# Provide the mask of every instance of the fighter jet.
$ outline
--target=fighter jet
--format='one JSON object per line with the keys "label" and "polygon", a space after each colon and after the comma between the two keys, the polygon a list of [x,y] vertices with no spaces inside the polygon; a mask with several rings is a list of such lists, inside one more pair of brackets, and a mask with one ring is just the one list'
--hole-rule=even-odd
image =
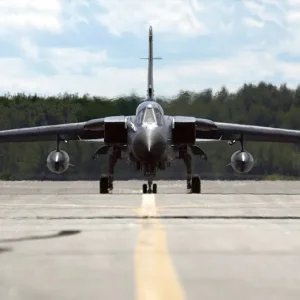
{"label": "fighter jet", "polygon": [[0,131],[0,143],[9,142],[56,141],[56,149],[47,156],[47,165],[49,170],[54,173],[60,174],[66,171],[70,165],[70,161],[68,153],[60,149],[60,142],[73,140],[99,143],[99,149],[94,153],[93,160],[102,155],[108,155],[108,173],[100,175],[99,190],[102,195],[113,191],[114,169],[118,160],[127,159],[135,168],[143,173],[148,182],[142,185],[142,193],[157,193],[157,184],[153,182],[158,170],[163,170],[171,166],[171,162],[178,159],[183,159],[186,169],[186,188],[189,193],[201,193],[201,183],[200,176],[192,174],[192,156],[198,156],[207,161],[207,156],[200,147],[201,143],[224,141],[231,145],[239,142],[241,149],[232,154],[230,163],[235,171],[241,173],[248,173],[254,165],[254,160],[251,154],[244,147],[244,141],[259,141],[293,143],[300,143],[300,130],[295,130],[229,123],[216,122],[212,120],[187,116],[173,116],[165,115],[162,106],[155,100],[154,93],[153,70],[153,60],[158,58],[153,57],[153,31],[150,25],[149,32],[149,47],[148,64],[147,97],[136,107],[136,114],[128,116],[120,115],[94,119],[83,122],[13,129]]}

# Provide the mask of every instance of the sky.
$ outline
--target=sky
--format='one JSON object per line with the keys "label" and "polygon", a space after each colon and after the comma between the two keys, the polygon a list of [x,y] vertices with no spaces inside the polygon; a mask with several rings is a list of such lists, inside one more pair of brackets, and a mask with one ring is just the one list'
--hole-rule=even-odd
{"label": "sky", "polygon": [[245,83],[256,83],[263,81],[278,85],[285,83],[291,87],[296,87],[300,81],[300,0],[57,0],[0,0],[0,92],[13,94],[19,92],[53,95],[66,92],[111,97],[135,93],[140,96],[146,95],[147,73],[147,61],[139,59],[148,55],[148,28],[152,24],[154,35],[154,54],[163,60],[154,61],[154,91],[156,96],[175,96],[181,90],[199,91],[210,88],[217,92],[224,85],[231,91],[235,91]]}

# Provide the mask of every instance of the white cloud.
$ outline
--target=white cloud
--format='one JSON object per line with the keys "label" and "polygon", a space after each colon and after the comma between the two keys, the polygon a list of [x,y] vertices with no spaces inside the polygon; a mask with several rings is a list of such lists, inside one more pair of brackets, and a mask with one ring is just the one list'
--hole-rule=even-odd
{"label": "white cloud", "polygon": [[105,63],[108,59],[107,51],[103,50],[93,51],[89,49],[83,47],[79,48],[63,47],[42,48],[37,45],[28,37],[23,37],[20,42],[20,46],[21,50],[25,57],[32,59],[40,63],[48,64],[54,68],[57,73],[66,75],[71,74],[74,72],[79,73],[83,71],[87,67],[91,66],[96,67],[100,64]]}
{"label": "white cloud", "polygon": [[287,16],[287,20],[291,23],[295,22],[299,22],[300,20],[300,12],[298,11],[294,11],[290,12]]}
{"label": "white cloud", "polygon": [[51,49],[47,49],[45,55],[45,59],[61,74],[72,74],[72,72],[80,72],[86,67],[91,65],[96,66],[101,63],[106,62],[108,58],[106,51],[99,51],[95,52],[87,49],[81,48],[75,49],[77,48],[53,48]]}
{"label": "white cloud", "polygon": [[116,0],[97,0],[103,11],[98,15],[97,19],[114,35],[120,35],[127,32],[133,33],[139,35],[143,34],[145,30],[150,24],[154,26],[156,32],[166,32],[173,35],[178,34],[181,36],[189,36],[193,37],[205,34],[212,34],[233,28],[227,24],[232,24],[232,19],[239,25],[239,19],[243,19],[244,13],[242,6],[247,10],[245,21],[247,25],[252,25],[261,27],[266,22],[271,22],[284,28],[284,14],[285,0],[244,0],[240,1],[222,0],[175,0],[167,0],[163,1],[159,0],[143,0],[145,1],[133,0],[122,1]]}
{"label": "white cloud", "polygon": [[60,0],[50,0],[46,1],[36,0],[0,0],[0,8],[1,10],[10,9],[33,9],[41,11],[45,11],[60,12],[61,10]]}
{"label": "white cloud", "polygon": [[[300,43],[300,0],[248,0],[244,1],[212,0],[164,0],[128,0],[124,1],[110,0],[96,0],[102,10],[101,14],[94,6],[89,16],[83,14],[80,8],[89,6],[93,1],[79,0],[67,2],[61,1],[22,0],[14,1],[0,1],[0,29],[9,33],[14,41],[13,29],[18,29],[22,37],[18,40],[23,57],[7,60],[0,57],[0,91],[23,91],[46,94],[55,94],[66,91],[72,92],[96,94],[110,97],[135,91],[145,96],[147,75],[146,65],[119,66],[111,53],[105,50],[102,45],[93,50],[90,45],[70,46],[57,45],[46,48],[39,46],[30,28],[62,33],[70,29],[69,25],[78,28],[78,22],[90,23],[96,15],[101,24],[112,34],[115,43],[124,58],[125,63],[127,55],[116,37],[126,33],[129,39],[141,34],[146,39],[150,23],[154,28],[155,37],[172,37],[172,49],[168,50],[168,42],[164,45],[170,54],[164,59],[163,64],[155,64],[154,73],[154,86],[156,95],[174,95],[181,89],[199,90],[210,87],[217,89],[224,85],[232,89],[236,89],[245,83],[278,78],[294,84],[300,79],[300,62],[283,62],[276,58],[278,54],[286,53],[299,55]],[[55,74],[50,75],[37,69],[37,65],[55,68]],[[192,50],[193,58],[188,58],[182,50],[182,46]],[[172,61],[172,54],[181,56],[180,61]],[[210,57],[205,59],[197,52],[198,50]],[[204,43],[199,39],[204,33],[207,38]],[[100,33],[91,32],[91,36],[102,37]],[[244,49],[254,49],[258,44],[260,51],[252,51]],[[213,49],[217,56],[213,57],[209,49]],[[222,44],[228,47],[226,56]],[[16,18],[9,18],[12,11]],[[142,42],[136,38],[135,43]],[[32,62],[37,62],[33,68]]]}
{"label": "white cloud", "polygon": [[287,0],[287,4],[291,6],[300,6],[300,1],[298,0]]}
{"label": "white cloud", "polygon": [[[281,9],[271,10],[269,4],[267,7],[266,2],[257,3],[259,2],[253,1],[246,1],[248,0],[244,1],[244,4],[249,11],[251,13],[265,22],[270,21],[275,23],[283,27],[284,27],[283,21],[281,20],[282,18],[282,13]],[[273,2],[273,7],[275,7]]]}
{"label": "white cloud", "polygon": [[26,30],[29,28],[34,28],[36,29],[57,32],[61,30],[62,25],[59,18],[61,11],[62,11],[60,1],[58,0],[41,1],[39,0],[0,0],[0,31],[2,34],[12,30]]}
{"label": "white cloud", "polygon": [[[222,59],[213,59],[205,61],[189,61],[179,62],[173,65],[154,70],[154,87],[156,95],[173,96],[181,89],[199,90],[210,87],[218,90],[222,85],[226,85],[230,89],[236,89],[246,82],[251,82],[256,83],[277,72],[281,72],[287,79],[292,79],[300,75],[300,63],[292,65],[285,63],[277,64],[274,56],[262,53],[256,54],[249,52],[243,52],[226,60]],[[116,68],[100,66],[94,68],[91,76],[87,76],[73,73],[66,76],[63,72],[59,74],[51,76],[42,75],[37,73],[29,73],[23,64],[14,62],[19,69],[19,72],[10,70],[8,74],[0,74],[0,90],[7,91],[14,86],[14,90],[34,92],[45,94],[56,94],[62,92],[77,92],[81,94],[87,93],[107,96],[111,97],[122,94],[128,94],[133,91],[143,96],[146,92],[146,81],[147,79],[146,68]],[[10,80],[2,80],[9,75]]]}
{"label": "white cloud", "polygon": [[246,26],[251,27],[257,27],[259,28],[264,27],[264,23],[260,21],[256,20],[252,18],[247,17],[247,18],[244,19],[244,22]]}
{"label": "white cloud", "polygon": [[41,30],[45,30],[49,31],[58,32],[61,30],[61,25],[59,21],[55,16],[46,14],[42,14],[34,12],[13,13],[7,14],[1,11],[0,16],[0,31],[5,31],[15,29],[22,30],[30,28],[35,28]]}
{"label": "white cloud", "polygon": [[34,43],[32,41],[29,37],[22,37],[20,43],[21,51],[23,52],[25,56],[36,60],[39,58],[39,47]]}
{"label": "white cloud", "polygon": [[197,35],[207,33],[207,28],[201,21],[196,14],[203,11],[204,7],[199,0],[179,0],[175,1],[171,0],[167,0],[163,1],[159,0],[148,0],[144,1],[132,0],[125,1],[113,0],[98,0],[98,2],[105,11],[98,15],[98,19],[103,25],[107,27],[112,34],[119,35],[126,32],[133,32],[137,34],[143,33],[143,30],[151,24],[155,27],[157,31],[178,33],[186,35]]}
{"label": "white cloud", "polygon": [[28,80],[28,78],[35,75],[29,70],[28,71],[26,64],[23,59],[19,58],[0,58],[0,67],[1,71],[0,76],[0,90],[13,93],[16,90],[32,90],[35,86],[32,81]]}
{"label": "white cloud", "polygon": [[62,22],[64,23],[64,27],[67,28],[76,28],[76,27],[79,23],[83,23],[88,24],[89,22],[88,18],[84,16],[81,12],[82,8],[89,8],[91,3],[96,0],[73,0],[69,1],[61,1],[63,13]]}
{"label": "white cloud", "polygon": [[14,30],[23,32],[34,29],[56,33],[61,33],[65,27],[73,26],[75,24],[79,22],[87,22],[86,18],[83,18],[80,12],[81,7],[88,6],[89,0],[73,0],[69,1],[55,0],[0,0],[0,33],[3,34],[10,33]]}
{"label": "white cloud", "polygon": [[252,12],[256,14],[259,13],[263,13],[265,10],[265,6],[263,4],[255,2],[256,1],[253,1],[247,0],[243,2],[246,7]]}

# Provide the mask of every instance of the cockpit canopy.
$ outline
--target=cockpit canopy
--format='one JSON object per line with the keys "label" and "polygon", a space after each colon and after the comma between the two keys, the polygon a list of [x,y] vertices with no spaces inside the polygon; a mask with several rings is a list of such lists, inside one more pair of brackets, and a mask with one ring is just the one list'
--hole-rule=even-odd
{"label": "cockpit canopy", "polygon": [[155,110],[151,107],[146,107],[144,111],[144,114],[143,123],[151,124],[155,124],[156,122],[156,117],[154,111]]}
{"label": "cockpit canopy", "polygon": [[145,101],[138,106],[136,113],[137,118],[136,121],[137,125],[141,126],[142,125],[153,125],[162,126],[163,124],[163,111],[160,105],[156,102],[149,101],[149,102]]}

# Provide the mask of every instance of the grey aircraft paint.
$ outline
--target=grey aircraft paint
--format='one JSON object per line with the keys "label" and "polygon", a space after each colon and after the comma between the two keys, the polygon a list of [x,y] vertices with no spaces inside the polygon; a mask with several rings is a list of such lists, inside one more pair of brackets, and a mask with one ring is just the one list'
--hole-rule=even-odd
{"label": "grey aircraft paint", "polygon": [[186,169],[187,189],[194,193],[201,193],[201,183],[199,175],[192,176],[192,155],[198,155],[204,160],[208,157],[198,145],[204,143],[227,142],[230,146],[238,142],[241,146],[241,150],[232,154],[230,164],[235,171],[242,173],[247,173],[252,169],[254,162],[252,155],[244,149],[244,141],[257,141],[291,143],[300,143],[300,131],[296,130],[249,125],[218,122],[211,120],[186,116],[165,116],[162,108],[156,101],[154,95],[153,60],[161,58],[153,56],[153,30],[150,25],[149,32],[148,66],[147,97],[137,108],[135,116],[114,116],[89,120],[85,122],[12,129],[0,131],[0,142],[56,141],[58,147],[47,156],[47,165],[50,171],[59,174],[67,170],[71,166],[68,154],[58,148],[61,141],[75,140],[85,142],[95,142],[103,145],[93,154],[93,160],[102,155],[109,155],[108,174],[100,177],[100,193],[106,193],[113,189],[113,177],[115,165],[119,159],[125,158],[139,170],[143,171],[149,183],[143,185],[143,192],[157,192],[157,186],[153,182],[156,172],[170,166],[173,159],[183,159]]}

